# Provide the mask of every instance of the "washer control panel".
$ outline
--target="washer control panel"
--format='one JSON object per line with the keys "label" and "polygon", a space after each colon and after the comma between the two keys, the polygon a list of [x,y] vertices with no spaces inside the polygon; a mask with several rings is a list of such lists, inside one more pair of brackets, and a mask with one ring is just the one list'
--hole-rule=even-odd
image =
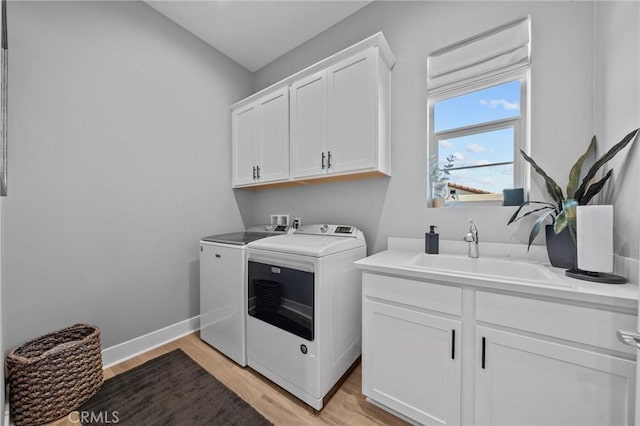
{"label": "washer control panel", "polygon": [[311,225],[306,225],[299,228],[295,233],[300,234],[305,234],[318,235],[329,236],[352,237],[356,237],[359,232],[357,228],[353,226],[343,225],[319,224],[313,224]]}
{"label": "washer control panel", "polygon": [[286,233],[289,231],[290,227],[286,225],[277,225],[265,224],[267,225],[254,226],[250,227],[247,231],[259,231],[277,233]]}
{"label": "washer control panel", "polygon": [[334,232],[337,234],[352,234],[354,231],[354,227],[350,226],[337,226]]}

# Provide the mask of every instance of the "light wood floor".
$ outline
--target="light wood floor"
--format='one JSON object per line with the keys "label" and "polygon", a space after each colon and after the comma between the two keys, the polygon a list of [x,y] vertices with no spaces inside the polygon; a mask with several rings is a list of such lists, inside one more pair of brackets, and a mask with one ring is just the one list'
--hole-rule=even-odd
{"label": "light wood floor", "polygon": [[[290,394],[249,368],[242,368],[199,339],[198,334],[194,333],[104,370],[105,379],[115,376],[163,354],[179,348],[230,389],[235,392],[275,425],[406,425],[406,423],[367,402],[361,392],[361,365],[357,366],[321,411],[316,413],[309,407]],[[77,425],[64,418],[50,424],[57,426]]]}

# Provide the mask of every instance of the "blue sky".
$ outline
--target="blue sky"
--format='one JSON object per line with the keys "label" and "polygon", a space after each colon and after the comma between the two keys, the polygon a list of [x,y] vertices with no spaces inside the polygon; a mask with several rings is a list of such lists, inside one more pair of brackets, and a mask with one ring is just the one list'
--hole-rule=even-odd
{"label": "blue sky", "polygon": [[[520,113],[520,81],[514,81],[438,102],[434,106],[434,128],[436,132],[507,118],[517,117]],[[463,166],[485,164],[508,161],[513,161],[513,128],[500,130],[440,141],[438,149],[439,163],[443,165],[447,156],[452,155],[456,158],[454,166]],[[513,188],[513,165],[504,165],[472,169],[465,169],[451,172],[451,182],[499,193],[505,188]]]}

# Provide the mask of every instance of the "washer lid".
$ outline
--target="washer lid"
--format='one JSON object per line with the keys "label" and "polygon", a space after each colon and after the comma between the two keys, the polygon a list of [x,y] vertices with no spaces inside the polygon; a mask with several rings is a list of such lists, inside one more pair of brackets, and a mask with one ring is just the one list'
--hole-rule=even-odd
{"label": "washer lid", "polygon": [[246,231],[244,232],[239,232],[215,235],[211,236],[204,237],[200,240],[206,242],[211,242],[235,245],[245,245],[251,242],[271,236],[275,234],[264,232],[252,232]]}
{"label": "washer lid", "polygon": [[296,254],[315,257],[321,257],[360,247],[365,247],[366,244],[362,238],[357,238],[300,234],[295,234],[281,235],[252,242],[247,246],[251,249],[256,249],[265,250],[283,253]]}
{"label": "washer lid", "polygon": [[201,238],[201,241],[235,245],[245,245],[253,241],[275,235],[284,234],[289,231],[289,227],[284,225],[279,225],[275,226],[269,225],[253,225],[244,231],[214,235]]}

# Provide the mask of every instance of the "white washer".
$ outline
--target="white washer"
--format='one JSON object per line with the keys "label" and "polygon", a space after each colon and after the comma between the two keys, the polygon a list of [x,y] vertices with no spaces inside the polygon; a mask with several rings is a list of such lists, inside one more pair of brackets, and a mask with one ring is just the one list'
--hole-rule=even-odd
{"label": "white washer", "polygon": [[282,225],[275,226],[257,225],[249,228],[245,231],[204,237],[200,241],[200,338],[242,366],[246,366],[246,308],[247,304],[246,289],[246,246],[249,242],[284,233],[290,229]]}
{"label": "white washer", "polygon": [[324,397],[361,354],[361,275],[352,262],[366,257],[366,243],[363,233],[353,226],[331,225],[307,225],[294,233],[251,242],[248,246],[247,362],[249,366],[318,410],[324,406]]}

